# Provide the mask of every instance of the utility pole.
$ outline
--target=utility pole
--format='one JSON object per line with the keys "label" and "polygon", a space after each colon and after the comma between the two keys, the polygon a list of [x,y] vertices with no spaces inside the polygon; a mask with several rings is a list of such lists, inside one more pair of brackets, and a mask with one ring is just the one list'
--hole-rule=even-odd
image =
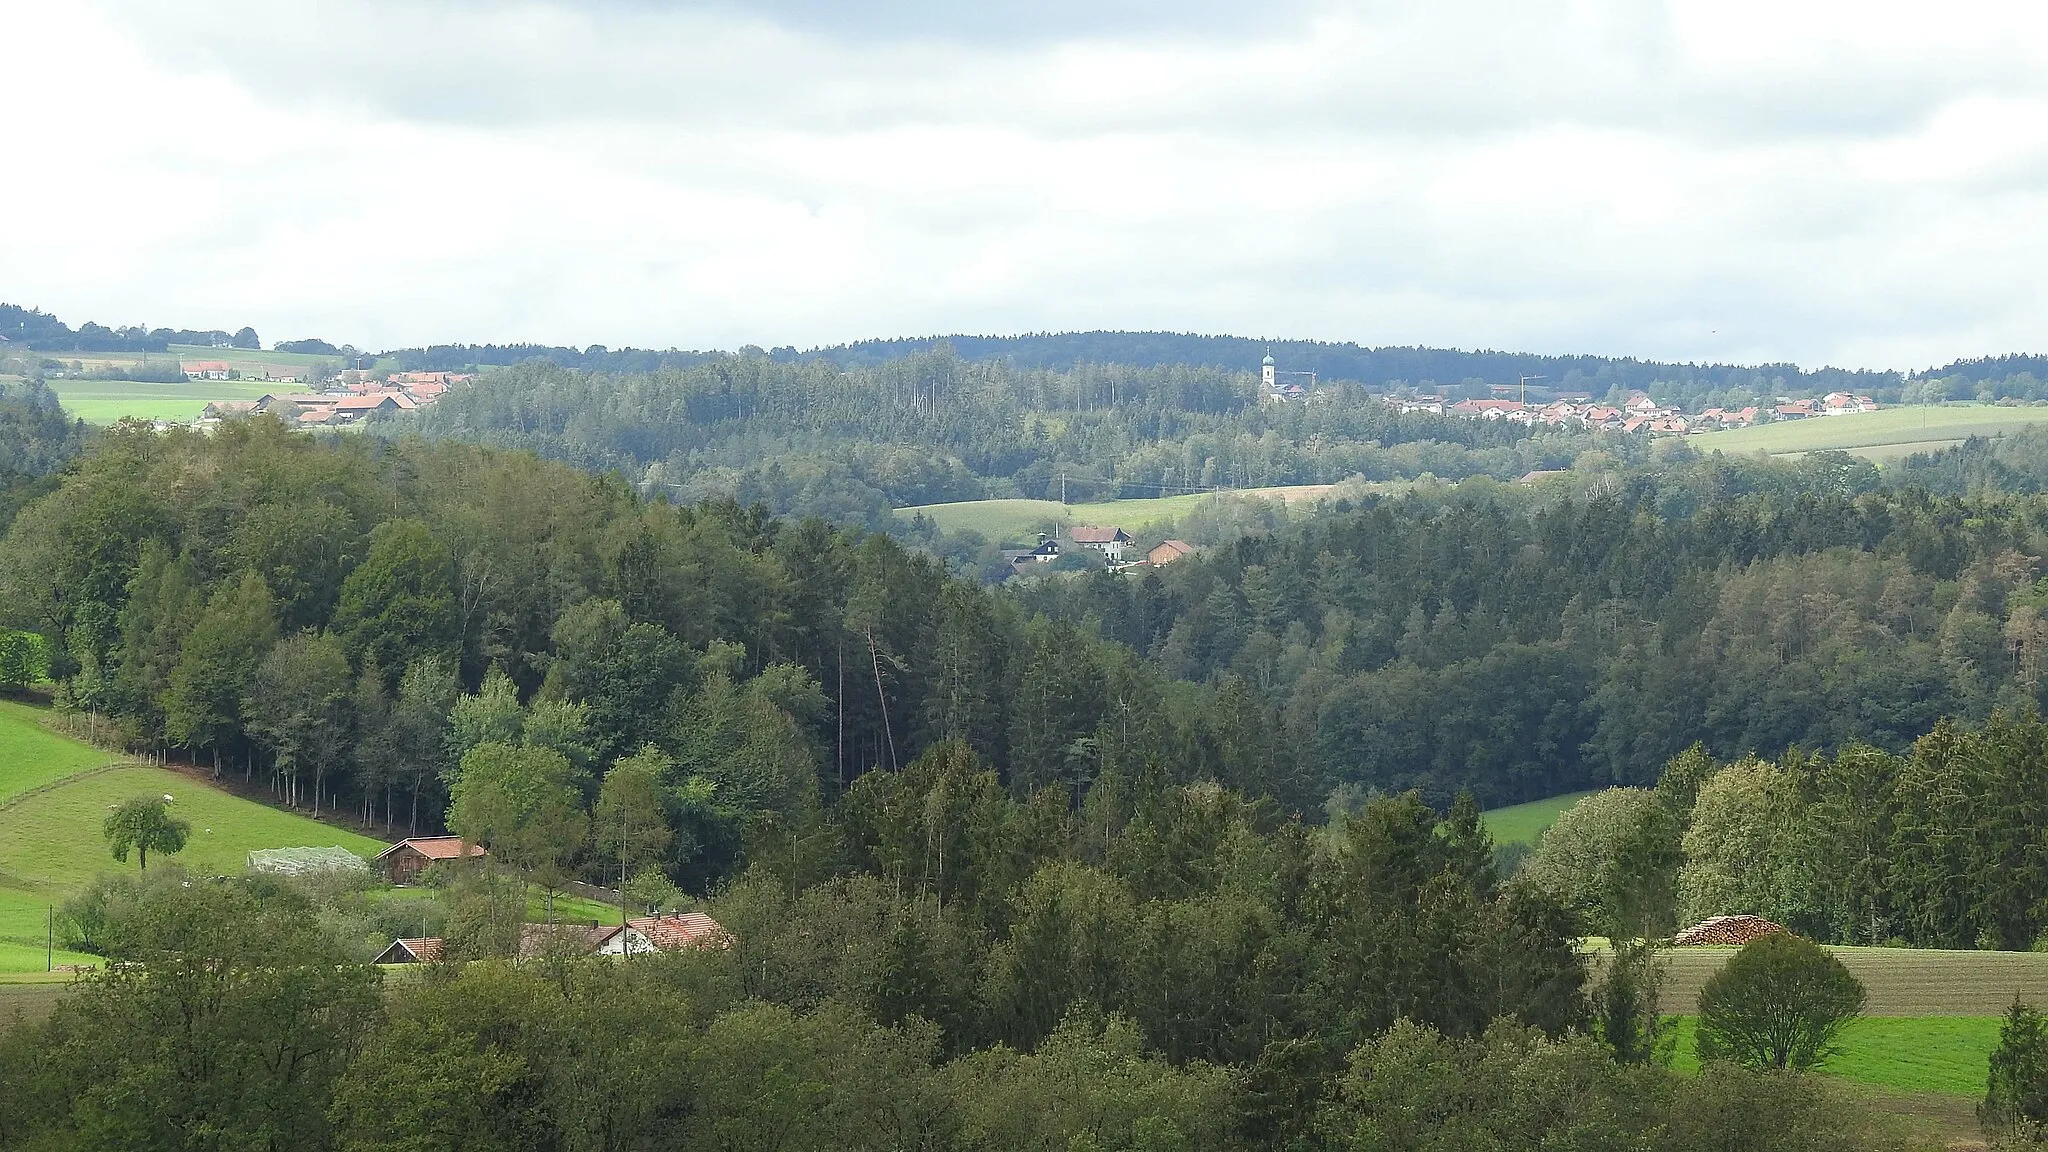
{"label": "utility pole", "polygon": [[1546,379],[1546,376],[1538,375],[1524,375],[1520,377],[1520,401],[1526,408],[1526,385],[1531,380],[1539,380]]}
{"label": "utility pole", "polygon": [[46,933],[46,972],[54,972],[54,906],[50,905],[47,910]]}

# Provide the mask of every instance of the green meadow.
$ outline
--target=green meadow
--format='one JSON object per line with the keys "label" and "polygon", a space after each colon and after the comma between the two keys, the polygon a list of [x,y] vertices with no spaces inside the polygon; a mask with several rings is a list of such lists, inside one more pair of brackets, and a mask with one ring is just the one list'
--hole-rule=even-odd
{"label": "green meadow", "polygon": [[[1193,493],[1174,496],[1072,504],[1050,500],[1000,499],[948,503],[900,508],[896,514],[904,520],[921,513],[944,531],[974,530],[994,542],[1021,543],[1042,524],[1117,526],[1134,535],[1142,535],[1148,528],[1183,517],[1206,500],[1212,499],[1215,493]],[[1231,495],[1296,502],[1314,500],[1329,492],[1332,485],[1303,485],[1232,491]]]}
{"label": "green meadow", "polygon": [[[109,807],[136,795],[172,795],[172,811],[193,825],[188,847],[174,859],[196,872],[240,872],[249,851],[262,848],[338,845],[367,856],[382,850],[380,841],[236,796],[169,769],[121,763],[114,755],[48,731],[40,724],[40,709],[0,700],[0,972],[44,972],[49,914],[101,873],[138,867],[133,857],[124,865],[112,860],[100,829]],[[94,957],[57,951],[55,964],[94,963]]]}
{"label": "green meadow", "polygon": [[111,424],[128,417],[152,420],[187,421],[199,418],[208,402],[227,400],[254,400],[268,393],[298,391],[302,385],[259,381],[189,381],[182,383],[163,383],[67,379],[52,379],[47,382],[69,412],[91,424]]}
{"label": "green meadow", "polygon": [[1553,823],[1561,813],[1592,793],[1587,791],[1560,795],[1484,812],[1482,819],[1496,844],[1535,844],[1543,831]]}
{"label": "green meadow", "polygon": [[2048,422],[2048,406],[2004,406],[1967,403],[1952,403],[1939,405],[1898,407],[1872,412],[1830,417],[1815,417],[1687,437],[1686,442],[1701,452],[1754,453],[1793,455],[1826,450],[1842,450],[1878,459],[1889,459],[1953,444],[1972,436],[1990,436],[2028,425]]}

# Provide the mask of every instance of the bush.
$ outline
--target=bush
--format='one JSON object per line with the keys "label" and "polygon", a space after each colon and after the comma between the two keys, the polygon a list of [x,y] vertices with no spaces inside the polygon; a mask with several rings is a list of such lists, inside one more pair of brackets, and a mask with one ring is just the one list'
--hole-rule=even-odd
{"label": "bush", "polygon": [[1860,1013],[1866,994],[1862,985],[1831,953],[1808,940],[1788,933],[1775,933],[1748,944],[1704,984],[1699,1000],[1698,1049],[1702,1062],[1725,1060],[1756,1069],[1808,1069],[1823,1062],[1836,1053],[1835,1042],[1843,1027]]}

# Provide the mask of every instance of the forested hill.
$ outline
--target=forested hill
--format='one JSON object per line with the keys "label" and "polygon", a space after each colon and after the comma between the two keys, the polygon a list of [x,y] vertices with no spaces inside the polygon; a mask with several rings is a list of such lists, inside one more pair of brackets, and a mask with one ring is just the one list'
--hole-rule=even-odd
{"label": "forested hill", "polygon": [[[606,374],[533,363],[486,374],[390,429],[527,449],[588,468],[612,469],[685,502],[719,496],[870,528],[883,526],[892,506],[1016,496],[1097,499],[1222,486],[1238,487],[1475,474],[1512,478],[1534,468],[1562,468],[1597,441],[1589,434],[1532,432],[1517,425],[1396,411],[1356,384],[1322,388],[1312,403],[1261,404],[1255,375],[1212,368],[1089,365],[1067,370],[1017,368],[1005,361],[967,361],[942,348],[871,367],[842,370],[823,360],[783,361],[753,354],[646,373]],[[1639,441],[1601,445],[1625,457]]]}
{"label": "forested hill", "polygon": [[1561,355],[1416,347],[1368,347],[1353,343],[1158,332],[1091,331],[998,337],[965,335],[863,341],[817,349],[809,354],[845,367],[876,365],[945,346],[969,361],[1004,360],[1018,367],[1064,369],[1087,363],[1162,366],[1217,367],[1235,371],[1256,371],[1269,351],[1285,370],[1319,373],[1322,378],[1377,386],[1430,383],[1450,385],[1472,380],[1506,384],[1534,376],[1538,388],[1605,394],[1615,388],[1649,389],[1652,384],[1687,384],[1696,389],[1764,387],[1795,391],[1843,389],[1864,392],[1900,388],[1898,372],[1800,368],[1793,364],[1742,365],[1675,363],[1593,355]]}

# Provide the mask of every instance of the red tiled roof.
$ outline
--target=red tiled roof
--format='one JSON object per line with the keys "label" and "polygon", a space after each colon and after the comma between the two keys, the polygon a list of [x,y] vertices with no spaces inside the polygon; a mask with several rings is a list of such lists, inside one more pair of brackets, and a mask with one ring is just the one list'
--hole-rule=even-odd
{"label": "red tiled roof", "polygon": [[703,945],[728,946],[732,937],[715,920],[701,912],[670,913],[627,920],[627,925],[642,932],[659,950],[670,951]]}
{"label": "red tiled roof", "polygon": [[373,859],[380,861],[408,847],[431,859],[438,860],[458,859],[465,855],[474,858],[486,855],[485,847],[475,844],[468,845],[466,854],[460,836],[411,838],[398,842]]}
{"label": "red tiled roof", "polygon": [[1110,543],[1130,538],[1119,527],[1102,527],[1078,526],[1071,529],[1070,536],[1077,543],[1086,544]]}
{"label": "red tiled roof", "polygon": [[1195,550],[1192,546],[1183,541],[1176,539],[1169,539],[1163,541],[1151,551],[1157,552],[1161,549],[1167,549],[1178,556],[1192,555]]}
{"label": "red tiled roof", "polygon": [[431,963],[437,961],[442,954],[443,940],[439,938],[400,938],[377,957],[376,963],[405,963],[412,962]]}

